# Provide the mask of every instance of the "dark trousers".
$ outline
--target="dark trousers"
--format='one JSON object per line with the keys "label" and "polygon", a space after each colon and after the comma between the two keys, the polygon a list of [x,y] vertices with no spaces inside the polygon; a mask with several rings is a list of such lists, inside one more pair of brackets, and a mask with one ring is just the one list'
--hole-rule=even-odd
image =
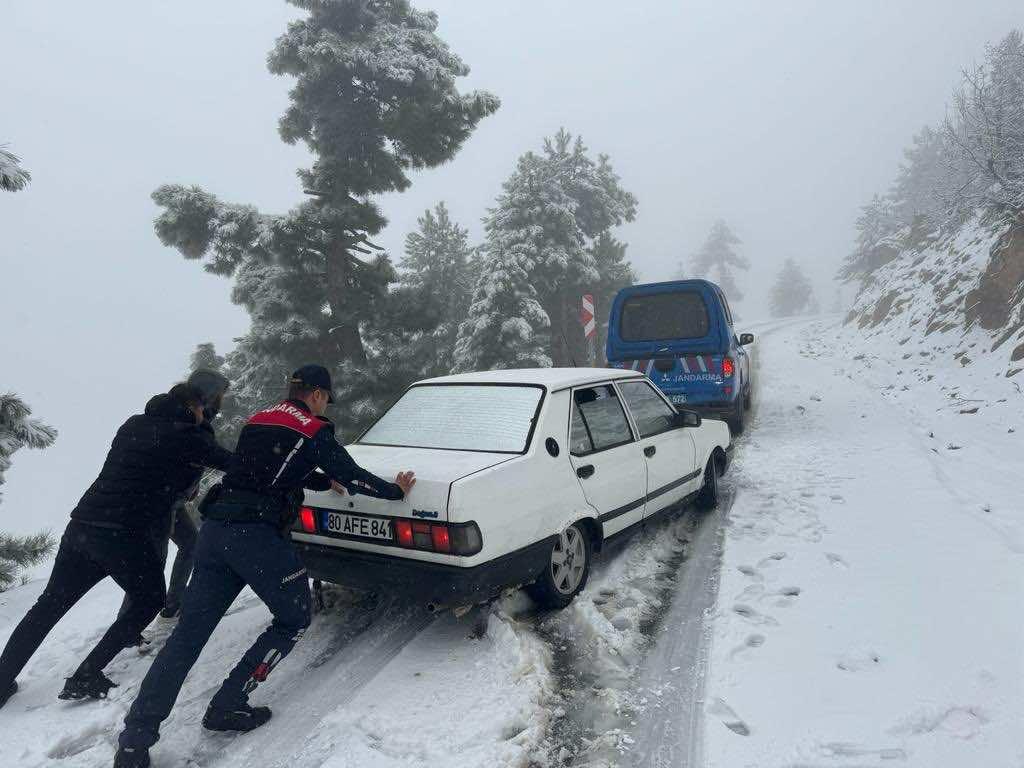
{"label": "dark trousers", "polygon": [[169,715],[186,677],[215,628],[243,587],[248,585],[272,612],[273,620],[227,677],[211,701],[211,706],[221,709],[232,709],[246,704],[249,695],[291,650],[310,623],[310,596],[306,572],[291,544],[271,525],[260,523],[245,524],[207,520],[200,529],[196,551],[195,570],[186,590],[181,617],[177,625],[154,661],[125,720],[126,726],[119,739],[121,747],[149,748],[158,740],[160,723]]}
{"label": "dark trousers", "polygon": [[[177,504],[174,510],[174,518],[169,539],[176,545],[177,550],[167,587],[164,607],[173,612],[180,608],[187,583],[192,572],[198,529],[183,504]],[[154,543],[161,563],[161,571],[165,565],[168,552],[168,540],[166,535],[160,535]],[[119,612],[119,617],[129,609],[131,602],[130,596],[126,594]]]}
{"label": "dark trousers", "polygon": [[164,580],[159,558],[147,533],[97,527],[73,520],[67,527],[61,541],[48,584],[39,598],[13,632],[0,658],[0,685],[6,685],[18,675],[55,625],[85,594],[106,577],[110,577],[131,597],[131,608],[114,622],[74,674],[79,675],[101,671],[158,613],[165,599]]}

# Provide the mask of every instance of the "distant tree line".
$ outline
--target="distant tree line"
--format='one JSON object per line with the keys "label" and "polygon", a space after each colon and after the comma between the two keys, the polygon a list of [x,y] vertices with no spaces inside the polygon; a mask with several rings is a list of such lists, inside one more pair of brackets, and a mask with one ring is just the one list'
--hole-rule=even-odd
{"label": "distant tree line", "polygon": [[964,71],[945,120],[940,125],[926,127],[913,137],[891,187],[864,206],[856,223],[857,235],[856,246],[838,271],[842,280],[863,280],[898,257],[902,251],[958,229],[973,217],[1009,223],[1018,222],[1024,208],[1024,39],[1019,31],[1013,31],[996,44],[987,47],[983,62]]}

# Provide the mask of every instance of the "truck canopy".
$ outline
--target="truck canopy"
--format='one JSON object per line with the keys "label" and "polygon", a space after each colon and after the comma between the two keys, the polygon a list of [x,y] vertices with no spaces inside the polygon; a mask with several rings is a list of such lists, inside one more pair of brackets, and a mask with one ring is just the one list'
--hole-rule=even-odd
{"label": "truck canopy", "polygon": [[729,348],[728,328],[718,290],[713,284],[705,280],[693,279],[630,286],[621,290],[614,300],[609,319],[606,355],[610,362],[692,354],[721,354]]}

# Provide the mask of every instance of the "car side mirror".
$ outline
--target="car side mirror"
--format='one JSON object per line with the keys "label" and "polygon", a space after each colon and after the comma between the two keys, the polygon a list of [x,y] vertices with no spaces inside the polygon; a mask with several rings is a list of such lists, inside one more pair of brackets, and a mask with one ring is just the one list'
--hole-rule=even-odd
{"label": "car side mirror", "polygon": [[742,346],[748,345],[754,343],[754,335],[750,333],[742,333],[739,338],[739,344]]}
{"label": "car side mirror", "polygon": [[678,410],[676,416],[676,425],[680,427],[695,428],[701,426],[701,416],[696,412],[689,410]]}

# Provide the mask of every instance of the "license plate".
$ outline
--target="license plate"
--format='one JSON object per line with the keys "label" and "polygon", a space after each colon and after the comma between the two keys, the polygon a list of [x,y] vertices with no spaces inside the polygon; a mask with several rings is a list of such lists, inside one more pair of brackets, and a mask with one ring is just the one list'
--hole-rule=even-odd
{"label": "license plate", "polygon": [[681,404],[686,402],[686,397],[682,394],[674,394],[670,396],[670,401],[674,404]]}
{"label": "license plate", "polygon": [[393,540],[391,520],[336,512],[324,512],[322,523],[325,533],[389,541]]}

